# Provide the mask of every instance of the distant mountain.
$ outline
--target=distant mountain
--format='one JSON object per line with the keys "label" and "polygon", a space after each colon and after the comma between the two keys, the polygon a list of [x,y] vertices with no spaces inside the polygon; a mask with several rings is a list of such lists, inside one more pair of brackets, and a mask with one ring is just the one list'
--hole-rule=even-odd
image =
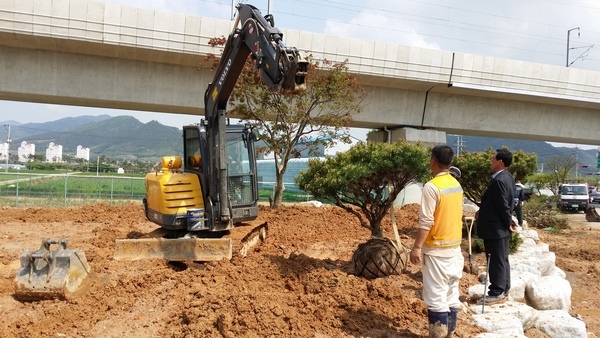
{"label": "distant mountain", "polygon": [[79,145],[85,148],[90,148],[90,160],[101,155],[114,159],[125,158],[136,158],[142,160],[156,160],[165,155],[176,155],[182,153],[182,136],[180,129],[163,125],[153,120],[145,124],[130,116],[109,117],[107,119],[103,118],[96,122],[78,123],[82,121],[71,121],[75,127],[60,131],[46,131],[52,128],[56,128],[56,123],[49,126],[45,124],[39,124],[44,132],[17,139],[13,138],[13,144],[20,145],[24,141],[35,144],[37,153],[43,153],[48,146],[50,142],[63,146],[63,154],[75,155]]}
{"label": "distant mountain", "polygon": [[111,116],[105,114],[105,115],[92,116],[88,115],[73,117],[69,117],[49,122],[35,123],[28,123],[22,124],[15,121],[10,121],[0,122],[2,125],[6,124],[10,124],[11,128],[11,137],[13,141],[33,135],[44,133],[61,132],[65,132],[81,125],[103,121],[111,118]]}
{"label": "distant mountain", "polygon": [[[535,141],[516,139],[508,139],[470,136],[462,136],[462,151],[475,152],[479,152],[484,151],[489,148],[496,149],[501,148],[504,146],[513,151],[523,150],[528,153],[536,153],[538,157],[538,161],[541,167],[545,160],[550,157],[568,154],[574,155],[577,159],[580,165],[588,167],[586,168],[580,168],[579,172],[581,176],[588,172],[594,172],[598,171],[597,166],[597,150],[593,149],[583,150],[584,149],[565,147],[555,147],[548,143],[543,141]],[[450,135],[447,138],[447,143],[457,152],[458,136]]]}
{"label": "distant mountain", "polygon": [[[102,155],[114,159],[133,158],[156,161],[166,155],[178,155],[182,153],[182,134],[181,129],[160,124],[156,121],[152,121],[145,124],[130,116],[124,116],[112,117],[108,115],[84,116],[65,118],[50,122],[21,124],[16,121],[5,121],[0,124],[11,124],[12,149],[16,149],[23,141],[35,144],[37,154],[44,153],[50,142],[63,146],[63,154],[75,155],[78,144],[90,149],[90,160]],[[587,150],[565,147],[555,147],[546,142],[536,141],[468,136],[462,136],[462,144],[461,151],[476,152],[484,151],[489,148],[496,149],[505,146],[514,151],[521,150],[530,153],[536,153],[541,167],[546,158],[558,155],[571,154],[575,155],[581,165],[587,165],[587,168],[578,168],[580,175],[597,171],[597,150]],[[447,135],[447,143],[457,152],[458,140],[457,135]]]}

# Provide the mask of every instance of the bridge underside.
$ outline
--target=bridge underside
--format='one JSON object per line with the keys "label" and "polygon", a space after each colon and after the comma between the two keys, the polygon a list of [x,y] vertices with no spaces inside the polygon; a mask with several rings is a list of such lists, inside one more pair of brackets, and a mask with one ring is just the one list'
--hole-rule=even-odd
{"label": "bridge underside", "polygon": [[[205,89],[213,77],[210,55],[220,53],[219,47],[210,46],[209,39],[231,33],[232,21],[84,0],[0,0],[0,99],[8,100],[156,112],[204,115],[203,98]],[[345,61],[350,73],[355,74],[370,94],[363,103],[362,112],[355,117],[354,127],[374,129],[397,130],[399,134],[423,135],[448,133],[600,145],[600,73],[575,68],[457,52],[438,50],[301,31],[283,30],[286,44],[308,52],[317,60]]]}
{"label": "bridge underside", "polygon": [[[215,73],[205,68],[199,69],[189,63],[181,65],[131,58],[104,56],[6,46],[0,46],[0,68],[4,79],[11,79],[0,83],[0,99],[7,100],[157,112],[204,115],[203,96],[206,87]],[[355,116],[354,127],[376,129],[386,128],[395,129],[406,127],[421,129],[432,129],[454,134],[600,145],[600,108],[596,103],[564,105],[565,101],[551,98],[533,100],[525,95],[492,93],[460,88],[443,83],[432,83],[398,80],[386,83],[387,87],[365,86],[369,95],[363,104],[361,113]]]}

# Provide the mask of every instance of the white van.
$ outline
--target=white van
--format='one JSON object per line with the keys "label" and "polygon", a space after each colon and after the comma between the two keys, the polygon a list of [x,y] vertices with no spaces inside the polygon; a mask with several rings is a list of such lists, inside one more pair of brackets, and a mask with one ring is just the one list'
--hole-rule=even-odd
{"label": "white van", "polygon": [[588,187],[587,184],[563,184],[559,186],[557,202],[557,208],[562,211],[585,211],[588,205],[589,199]]}

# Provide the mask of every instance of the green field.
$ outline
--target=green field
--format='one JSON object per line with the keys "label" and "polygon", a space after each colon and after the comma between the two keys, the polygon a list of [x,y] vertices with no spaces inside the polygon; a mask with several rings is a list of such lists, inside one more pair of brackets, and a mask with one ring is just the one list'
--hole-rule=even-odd
{"label": "green field", "polygon": [[4,201],[3,205],[21,206],[26,205],[72,205],[91,204],[100,201],[112,203],[118,200],[141,200],[145,195],[145,187],[143,175],[127,176],[102,175],[96,176],[77,174],[66,174],[53,171],[45,174],[37,173],[20,173],[12,175],[0,175],[0,189],[0,195]]}
{"label": "green field", "polygon": [[[140,203],[145,196],[145,174],[126,175],[99,173],[99,175],[82,173],[51,171],[21,171],[19,172],[0,173],[0,205],[21,207],[42,206],[77,206],[102,202],[112,204],[133,203]],[[313,199],[309,194],[287,184],[283,196],[283,202],[301,202]],[[259,201],[267,202],[273,194],[272,186],[259,184]]]}

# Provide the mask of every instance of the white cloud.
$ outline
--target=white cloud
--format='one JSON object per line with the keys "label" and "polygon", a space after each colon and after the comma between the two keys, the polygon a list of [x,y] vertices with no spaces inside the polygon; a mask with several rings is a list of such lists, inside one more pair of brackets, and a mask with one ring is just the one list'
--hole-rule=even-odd
{"label": "white cloud", "polygon": [[[392,24],[390,17],[367,12],[361,12],[347,23],[333,20],[327,20],[325,26],[325,34],[343,36],[369,40],[386,42],[432,49],[440,49],[436,43],[426,41],[424,37],[415,32],[412,28],[402,26],[396,23]],[[388,27],[394,27],[391,31]]]}
{"label": "white cloud", "polygon": [[356,12],[350,18],[344,19],[333,15],[326,22],[324,33],[428,48],[485,55],[560,65],[566,62],[566,36],[569,29],[581,26],[581,37],[577,37],[576,31],[571,34],[570,45],[570,61],[576,60],[573,66],[586,69],[600,70],[600,44],[589,50],[584,59],[577,58],[586,51],[586,46],[590,46],[600,41],[600,4],[589,0],[582,0],[570,2],[533,0],[531,1],[507,0],[500,2],[476,2],[464,0],[446,1],[429,1],[398,0],[394,1],[368,1],[362,6],[355,6]]}

